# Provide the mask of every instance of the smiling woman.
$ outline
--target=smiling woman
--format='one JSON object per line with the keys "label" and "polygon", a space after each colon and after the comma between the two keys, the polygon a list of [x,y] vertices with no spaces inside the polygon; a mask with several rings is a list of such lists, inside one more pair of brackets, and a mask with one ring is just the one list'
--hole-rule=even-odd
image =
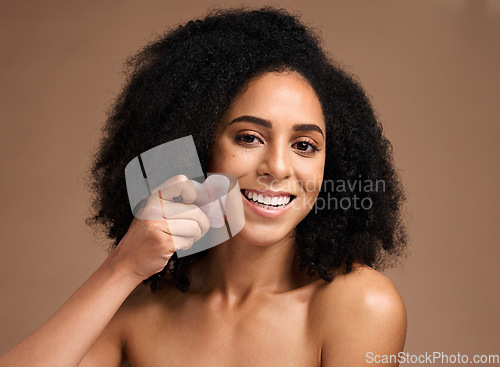
{"label": "smiling woman", "polygon": [[[0,366],[119,366],[127,363],[133,366],[346,366],[366,364],[366,355],[395,355],[403,349],[406,332],[406,309],[394,285],[376,270],[402,253],[406,240],[400,214],[403,193],[392,162],[391,148],[361,87],[326,56],[313,32],[284,10],[265,8],[257,10],[235,9],[218,11],[168,32],[129,60],[129,79],[111,112],[90,173],[95,213],[88,221],[89,225],[103,225],[114,246],[107,259],[49,321],[0,360]],[[147,149],[192,134],[204,172],[230,174],[238,179],[246,224],[239,233],[217,246],[186,257],[177,257],[176,250],[197,245],[195,241],[206,234],[211,223],[203,211],[194,204],[197,193],[192,183],[183,175],[173,177],[158,188],[161,194],[146,202],[146,209],[173,207],[184,209],[175,213],[164,211],[160,221],[134,218],[128,201],[124,170],[129,161]],[[366,190],[355,184],[350,191],[326,192],[324,182],[358,182],[383,182],[384,190]],[[332,196],[337,200],[370,199],[371,207],[321,208],[316,204]],[[180,196],[180,202],[165,199]]]}
{"label": "smiling woman", "polygon": [[[325,160],[325,147],[326,141],[324,137],[325,124],[321,105],[312,87],[297,72],[281,72],[279,73],[266,73],[252,80],[245,91],[237,97],[221,119],[213,150],[214,159],[210,166],[210,171],[231,173],[237,178],[241,189],[247,191],[244,196],[246,225],[236,238],[244,243],[275,244],[286,238],[288,242],[294,235],[294,229],[312,209],[308,204],[315,201],[322,183]],[[278,202],[281,196],[282,205],[275,208]],[[266,218],[274,218],[273,222]]]}

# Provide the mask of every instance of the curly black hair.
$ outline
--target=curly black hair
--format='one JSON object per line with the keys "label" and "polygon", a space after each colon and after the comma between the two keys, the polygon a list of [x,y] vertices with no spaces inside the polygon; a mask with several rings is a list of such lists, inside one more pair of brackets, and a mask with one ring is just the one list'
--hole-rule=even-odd
{"label": "curly black hair", "polygon": [[[356,262],[380,269],[392,264],[404,251],[407,239],[402,213],[404,193],[393,163],[392,146],[385,137],[367,96],[353,76],[346,72],[322,50],[316,32],[301,23],[298,16],[281,9],[267,7],[259,9],[238,8],[212,11],[203,19],[194,20],[170,30],[126,61],[127,82],[110,111],[98,149],[94,154],[89,172],[88,186],[93,196],[93,213],[85,222],[91,226],[103,227],[115,247],[126,233],[133,218],[128,199],[125,178],[125,165],[139,154],[162,143],[189,135],[193,136],[203,169],[207,172],[215,127],[237,94],[242,91],[251,79],[266,72],[290,70],[300,73],[315,90],[322,106],[326,125],[326,156],[324,182],[384,182],[383,190],[365,190],[357,184],[349,190],[321,190],[316,203],[342,202],[356,197],[370,201],[369,209],[343,205],[327,210],[316,206],[296,228],[296,250],[302,269],[306,268],[309,275],[317,274],[327,282],[333,279],[335,271],[344,266],[350,272]],[[172,256],[164,270],[148,279],[152,290],[161,288],[172,279],[179,290],[186,291],[190,283],[188,276],[189,265],[207,254],[208,250],[182,258]]]}

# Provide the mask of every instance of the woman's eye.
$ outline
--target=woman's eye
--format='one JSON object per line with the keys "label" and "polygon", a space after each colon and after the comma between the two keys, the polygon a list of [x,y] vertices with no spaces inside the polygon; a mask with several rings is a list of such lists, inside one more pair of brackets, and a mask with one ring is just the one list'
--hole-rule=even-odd
{"label": "woman's eye", "polygon": [[[317,145],[312,142],[303,140],[305,141],[300,141],[293,143],[292,147],[302,153],[308,154],[312,154],[320,150]],[[251,134],[247,133],[243,133],[236,136],[236,141],[242,144],[250,145],[254,145],[263,144],[263,142],[258,136]]]}
{"label": "woman's eye", "polygon": [[320,150],[314,145],[308,142],[304,141],[301,141],[294,144],[295,145],[297,150],[307,153],[312,153]]}
{"label": "woman's eye", "polygon": [[260,139],[254,135],[250,134],[239,134],[236,139],[239,141],[244,142],[242,143],[252,144],[257,142],[261,140]]}
{"label": "woman's eye", "polygon": [[241,140],[247,143],[253,143],[255,140],[256,139],[255,136],[251,135],[245,135],[241,137]]}

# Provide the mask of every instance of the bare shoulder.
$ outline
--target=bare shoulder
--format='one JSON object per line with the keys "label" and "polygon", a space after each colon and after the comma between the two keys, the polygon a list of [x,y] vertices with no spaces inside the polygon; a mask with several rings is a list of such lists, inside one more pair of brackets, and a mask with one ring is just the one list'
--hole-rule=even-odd
{"label": "bare shoulder", "polygon": [[[312,317],[315,330],[320,337],[322,345],[322,356],[323,366],[335,365],[339,366],[365,363],[370,355],[396,355],[403,350],[406,334],[406,309],[403,301],[395,286],[387,277],[367,266],[356,266],[351,273],[339,275],[330,283],[319,288],[311,304]],[[386,364],[389,366],[397,364]]]}
{"label": "bare shoulder", "polygon": [[351,309],[354,303],[366,311],[373,311],[382,312],[385,310],[395,311],[395,308],[404,311],[404,304],[400,295],[396,288],[390,279],[377,271],[367,266],[362,265],[358,265],[350,273],[337,275],[331,283],[326,284],[318,290],[316,300],[318,306],[324,305],[328,309],[328,305],[335,304],[341,307],[347,306]]}
{"label": "bare shoulder", "polygon": [[120,324],[123,332],[127,332],[127,328],[133,327],[137,324],[142,324],[150,318],[157,318],[158,314],[165,311],[165,294],[168,293],[164,290],[158,291],[152,291],[148,284],[141,284],[134,290],[124,302],[114,317],[113,322]]}
{"label": "bare shoulder", "polygon": [[158,316],[158,313],[163,311],[162,303],[165,297],[163,291],[153,292],[148,285],[144,284],[140,284],[126,299],[117,311],[104,332],[112,332],[115,337],[120,339],[124,345],[128,335],[135,332],[137,328]]}

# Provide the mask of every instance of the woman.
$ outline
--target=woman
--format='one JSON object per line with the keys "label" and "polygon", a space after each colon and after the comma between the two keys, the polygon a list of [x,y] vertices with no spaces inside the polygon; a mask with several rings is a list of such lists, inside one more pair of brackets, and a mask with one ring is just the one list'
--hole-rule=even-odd
{"label": "woman", "polygon": [[[391,282],[375,270],[402,253],[406,240],[400,214],[403,194],[392,161],[390,143],[385,139],[368,100],[356,82],[325,56],[313,32],[283,10],[265,8],[252,11],[241,9],[214,12],[202,20],[191,21],[150,44],[129,62],[130,76],[111,113],[92,170],[95,214],[88,224],[103,224],[115,247],[106,260],[49,321],[1,359],[0,366],[119,366],[125,363],[136,366],[350,366],[392,358],[385,365],[397,365],[395,355],[403,349],[406,330],[405,306]],[[179,259],[175,249],[194,246],[210,225],[210,219],[193,203],[197,196],[193,185],[182,176],[174,177],[162,187],[166,192],[162,202],[173,204],[168,198],[179,196],[181,201],[174,204],[190,209],[179,215],[164,214],[162,220],[140,220],[131,214],[124,177],[125,166],[137,155],[159,144],[192,134],[205,172],[233,174],[238,180],[245,214],[245,227],[228,241],[205,251]]]}

